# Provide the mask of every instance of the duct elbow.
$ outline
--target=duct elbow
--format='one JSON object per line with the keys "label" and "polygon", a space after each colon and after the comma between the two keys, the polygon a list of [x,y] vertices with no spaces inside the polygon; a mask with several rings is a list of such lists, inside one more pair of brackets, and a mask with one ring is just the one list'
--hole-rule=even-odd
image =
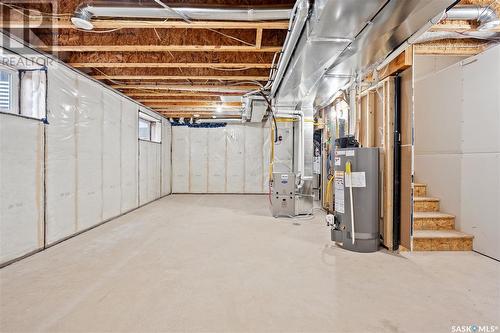
{"label": "duct elbow", "polygon": [[87,3],[83,3],[75,10],[74,14],[71,18],[71,22],[78,28],[85,30],[93,30],[94,26],[91,21],[93,16],[93,14],[91,10],[92,6],[91,5]]}

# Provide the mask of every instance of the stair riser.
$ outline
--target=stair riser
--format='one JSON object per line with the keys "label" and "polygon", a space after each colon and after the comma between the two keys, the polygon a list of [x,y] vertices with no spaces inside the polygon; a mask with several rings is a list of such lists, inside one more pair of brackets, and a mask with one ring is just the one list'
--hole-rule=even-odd
{"label": "stair riser", "polygon": [[470,238],[419,238],[417,239],[413,239],[413,250],[416,251],[472,251],[473,240]]}
{"label": "stair riser", "polygon": [[438,212],[440,208],[440,205],[438,201],[414,201],[414,211],[417,212]]}
{"label": "stair riser", "polygon": [[453,230],[455,226],[454,218],[414,218],[414,229],[417,230]]}
{"label": "stair riser", "polygon": [[426,186],[415,186],[414,189],[414,196],[419,197],[423,197],[427,196],[427,191]]}

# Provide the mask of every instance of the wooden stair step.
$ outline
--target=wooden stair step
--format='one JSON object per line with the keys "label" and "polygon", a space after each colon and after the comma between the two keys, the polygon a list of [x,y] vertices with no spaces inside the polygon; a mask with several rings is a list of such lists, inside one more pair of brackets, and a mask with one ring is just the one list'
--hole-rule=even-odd
{"label": "wooden stair step", "polygon": [[415,230],[413,237],[413,251],[471,251],[473,247],[473,236],[454,230]]}
{"label": "wooden stair step", "polygon": [[455,216],[449,214],[438,212],[414,212],[414,230],[453,230],[455,225]]}
{"label": "wooden stair step", "polygon": [[440,201],[438,198],[428,197],[414,197],[414,212],[438,212],[440,209]]}
{"label": "wooden stair step", "polygon": [[425,197],[427,194],[427,185],[422,183],[414,183],[414,196],[417,197]]}

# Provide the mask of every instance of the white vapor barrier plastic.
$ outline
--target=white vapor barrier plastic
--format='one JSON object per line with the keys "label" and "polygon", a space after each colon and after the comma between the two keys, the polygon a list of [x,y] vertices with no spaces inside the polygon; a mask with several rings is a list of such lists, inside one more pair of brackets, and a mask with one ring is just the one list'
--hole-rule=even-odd
{"label": "white vapor barrier plastic", "polygon": [[102,159],[103,127],[103,116],[102,89],[98,84],[83,77],[78,77],[78,101],[76,126],[77,158],[77,193],[78,197],[77,222],[77,231],[85,230],[102,221],[103,202],[102,189]]}
{"label": "white vapor barrier plastic", "polygon": [[140,188],[139,200],[140,206],[161,197],[161,183],[160,179],[161,175],[161,144],[153,142],[140,140],[139,143],[139,190]]}
{"label": "white vapor barrier plastic", "polygon": [[172,193],[266,193],[268,189],[268,173],[270,148],[269,143],[269,128],[267,124],[237,124],[214,128],[202,128],[183,126],[172,126],[172,160],[173,166],[172,179],[174,184]]}
{"label": "white vapor barrier plastic", "polygon": [[263,151],[262,151],[264,135],[264,128],[259,124],[258,126],[252,125],[247,125],[244,127],[245,133],[245,145],[244,149],[245,167],[245,172],[244,193],[258,193],[263,191],[262,187],[264,174],[263,169]]}
{"label": "white vapor barrier plastic", "polygon": [[56,68],[49,69],[48,76],[49,85],[47,118],[49,123],[46,128],[46,243],[50,244],[73,234],[77,231],[76,223],[76,158],[75,121],[77,114],[78,95],[77,90],[77,73],[58,65]]}
{"label": "white vapor barrier plastic", "polygon": [[161,196],[166,195],[172,193],[171,186],[171,145],[172,127],[168,120],[162,119],[162,151],[161,180]]}
{"label": "white vapor barrier plastic", "polygon": [[6,262],[43,247],[43,195],[44,191],[43,170],[43,138],[43,124],[39,121],[8,115],[0,114],[0,245],[0,263]]}
{"label": "white vapor barrier plastic", "polygon": [[189,193],[190,157],[190,129],[186,126],[173,126],[172,129],[172,193]]}
{"label": "white vapor barrier plastic", "polygon": [[294,149],[293,144],[293,122],[278,122],[278,137],[282,137],[282,140],[275,143],[274,155],[273,172],[291,172],[293,169],[293,153]]}
{"label": "white vapor barrier plastic", "polygon": [[209,154],[208,163],[208,193],[222,193],[226,192],[226,135],[225,128],[207,128],[208,136],[208,150]]}
{"label": "white vapor barrier plastic", "polygon": [[46,148],[46,199],[46,244],[52,244],[133,209],[139,207],[139,187],[141,191],[141,205],[151,201],[161,196],[161,180],[162,146],[158,143],[144,142],[141,162],[146,166],[141,170],[144,181],[139,184],[138,110],[140,106],[93,81],[59,64],[48,66],[48,118]]}
{"label": "white vapor barrier plastic", "polygon": [[271,140],[271,133],[270,120],[264,124],[263,132],[263,180],[263,191],[266,192],[269,190],[269,180],[270,162],[271,146],[270,148]]}
{"label": "white vapor barrier plastic", "polygon": [[138,108],[136,104],[127,100],[122,100],[121,123],[121,214],[139,206],[138,199]]}
{"label": "white vapor barrier plastic", "polygon": [[103,128],[102,132],[103,136],[102,167],[102,174],[103,208],[102,219],[105,220],[121,214],[121,209],[121,119],[122,114],[121,105],[121,100],[117,95],[110,92],[103,91]]}
{"label": "white vapor barrier plastic", "polygon": [[[139,189],[142,195],[140,204],[144,204],[170,192],[170,146],[171,134],[169,122],[160,115],[72,69],[55,59],[46,58],[47,70],[23,72],[19,91],[14,91],[20,100],[21,114],[0,114],[0,265],[42,248],[47,245],[51,245],[129,211],[139,206]],[[156,134],[167,144],[143,142],[141,161],[143,168],[139,171],[138,109],[164,124],[155,129]],[[41,117],[46,114],[46,123],[27,117]],[[144,176],[139,188],[139,172]],[[0,58],[4,58],[4,50],[0,47]]]}
{"label": "white vapor barrier plastic", "polygon": [[226,125],[227,143],[227,153],[226,188],[228,193],[244,193],[245,177],[245,127],[240,125]]}
{"label": "white vapor barrier plastic", "polygon": [[208,133],[206,128],[198,128],[195,130],[190,130],[190,193],[207,193],[207,177],[208,159],[207,161],[208,153]]}

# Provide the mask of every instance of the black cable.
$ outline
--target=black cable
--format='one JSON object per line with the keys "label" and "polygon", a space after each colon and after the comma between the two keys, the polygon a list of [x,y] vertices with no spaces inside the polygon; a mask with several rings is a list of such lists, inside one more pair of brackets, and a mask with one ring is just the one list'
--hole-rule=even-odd
{"label": "black cable", "polygon": [[274,115],[274,113],[272,109],[271,103],[263,91],[260,91],[260,93],[264,98],[267,104],[268,104],[268,109],[266,110],[270,111],[270,113],[272,117],[274,123],[275,131],[274,143],[276,143],[278,140],[278,132],[276,119]]}

